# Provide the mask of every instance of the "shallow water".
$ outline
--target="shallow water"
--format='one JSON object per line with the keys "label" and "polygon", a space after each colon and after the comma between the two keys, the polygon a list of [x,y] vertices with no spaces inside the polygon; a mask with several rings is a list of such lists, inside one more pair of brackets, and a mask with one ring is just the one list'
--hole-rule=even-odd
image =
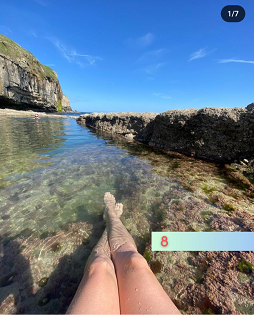
{"label": "shallow water", "polygon": [[[105,226],[102,218],[104,192],[109,191],[115,195],[117,202],[122,202],[124,206],[123,222],[136,241],[139,251],[145,256],[158,279],[177,305],[185,312],[196,312],[192,303],[184,295],[189,285],[196,286],[196,291],[203,289],[204,270],[202,271],[203,256],[187,252],[181,253],[151,253],[150,231],[203,231],[222,230],[240,231],[252,228],[252,217],[241,218],[242,211],[248,211],[249,216],[254,213],[253,200],[245,196],[245,191],[233,185],[218,166],[178,155],[166,155],[158,150],[142,145],[127,142],[119,138],[92,131],[77,124],[75,120],[68,118],[43,118],[38,121],[27,118],[14,118],[0,117],[0,154],[1,162],[0,185],[0,229],[1,233],[0,258],[0,309],[1,313],[64,313],[73,296],[81,278],[85,263],[93,247],[100,237]],[[242,300],[225,284],[232,303],[232,309],[248,310],[253,300],[246,295]],[[209,296],[209,304],[198,306],[203,312],[207,309],[218,310],[219,305]],[[226,204],[234,207],[234,216],[222,207]],[[245,283],[253,280],[251,275],[246,275]],[[235,265],[235,273],[238,277],[237,265]],[[220,259],[214,255],[213,260]],[[254,258],[245,256],[250,260]]]}

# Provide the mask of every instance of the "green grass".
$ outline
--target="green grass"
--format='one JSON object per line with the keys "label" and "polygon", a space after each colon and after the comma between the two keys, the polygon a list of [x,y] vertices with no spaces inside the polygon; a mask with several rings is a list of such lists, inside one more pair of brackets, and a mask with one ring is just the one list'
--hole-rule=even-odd
{"label": "green grass", "polygon": [[5,43],[0,42],[0,53],[5,54],[3,55],[8,55],[9,54],[9,50],[8,49],[4,44]]}
{"label": "green grass", "polygon": [[11,56],[12,53],[15,54],[15,51],[17,55],[17,52],[21,49],[25,50],[22,48],[17,44],[9,38],[5,36],[0,34],[0,53],[5,54],[3,55]]}
{"label": "green grass", "polygon": [[62,111],[62,104],[61,100],[59,100],[58,105],[57,111]]}
{"label": "green grass", "polygon": [[19,58],[35,59],[38,61],[29,51],[23,48],[9,38],[5,36],[0,34],[0,52],[8,57],[9,57],[15,61]]}
{"label": "green grass", "polygon": [[0,34],[0,54],[15,62],[19,64],[21,60],[28,62],[24,65],[22,61],[22,67],[26,67],[28,71],[42,79],[46,78],[50,78],[51,80],[56,81],[58,80],[56,73],[50,68],[46,66],[41,64],[38,60],[32,53],[25,49],[20,46],[9,38],[5,36]]}
{"label": "green grass", "polygon": [[49,67],[45,65],[42,65],[42,67],[45,73],[46,77],[47,77],[53,80],[57,80],[57,77],[55,72]]}

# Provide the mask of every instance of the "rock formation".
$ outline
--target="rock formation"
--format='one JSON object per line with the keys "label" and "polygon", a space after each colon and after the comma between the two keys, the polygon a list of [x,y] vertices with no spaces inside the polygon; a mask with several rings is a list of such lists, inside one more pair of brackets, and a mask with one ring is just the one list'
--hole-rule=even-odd
{"label": "rock formation", "polygon": [[254,108],[251,103],[247,108],[212,108],[176,110],[171,110],[161,114],[147,113],[99,113],[81,115],[76,121],[83,123],[89,127],[119,134],[126,137],[134,138],[134,140],[142,141],[154,146],[167,150],[176,151],[191,156],[216,162],[229,163],[237,160],[253,158],[254,154]]}
{"label": "rock formation", "polygon": [[20,46],[4,35],[0,35],[0,108],[11,108],[23,110],[31,109],[39,111],[62,111],[70,111],[72,110],[67,100],[68,98],[64,97],[56,72],[50,68],[40,63],[31,53]]}
{"label": "rock formation", "polygon": [[63,93],[62,104],[62,110],[65,112],[72,112],[71,106],[70,105],[69,98],[65,95]]}
{"label": "rock formation", "polygon": [[116,133],[131,139],[135,137],[135,140],[144,141],[151,138],[152,133],[153,129],[154,119],[159,114],[153,113],[125,113],[98,113],[81,115],[81,116],[77,118],[77,121],[83,122],[89,127],[110,132]]}

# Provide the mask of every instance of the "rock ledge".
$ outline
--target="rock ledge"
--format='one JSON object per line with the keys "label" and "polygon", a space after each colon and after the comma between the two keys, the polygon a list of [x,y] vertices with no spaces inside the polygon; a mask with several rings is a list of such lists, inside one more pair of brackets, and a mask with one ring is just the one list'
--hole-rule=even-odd
{"label": "rock ledge", "polygon": [[242,107],[236,108],[217,108],[209,107],[198,110],[196,109],[172,110],[160,114],[154,113],[97,113],[82,115],[75,120],[80,123],[92,128],[118,134],[127,138],[132,138],[166,150],[176,151],[189,156],[222,163],[228,163],[245,159],[251,159],[254,155],[254,107],[251,103],[246,108]]}

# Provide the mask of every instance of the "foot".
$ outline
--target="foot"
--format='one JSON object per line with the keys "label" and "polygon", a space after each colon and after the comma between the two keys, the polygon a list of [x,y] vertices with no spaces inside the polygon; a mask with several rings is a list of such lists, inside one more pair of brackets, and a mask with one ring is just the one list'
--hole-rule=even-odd
{"label": "foot", "polygon": [[123,205],[120,203],[115,204],[115,199],[113,195],[111,193],[107,192],[106,192],[104,196],[104,202],[106,206],[105,209],[104,214],[104,218],[107,223],[108,237],[111,253],[118,250],[123,245],[127,243],[131,244],[131,246],[136,252],[136,245],[133,239],[126,229],[122,223],[120,219],[119,219],[123,212]]}
{"label": "foot", "polygon": [[105,208],[103,217],[105,221],[108,221],[108,218],[109,216],[113,218],[114,217],[120,218],[123,212],[123,205],[120,203],[115,204],[115,198],[110,192],[106,192],[104,196],[104,202],[106,207]]}
{"label": "foot", "polygon": [[115,207],[116,216],[119,218],[120,218],[123,212],[123,204],[121,203],[117,203]]}

